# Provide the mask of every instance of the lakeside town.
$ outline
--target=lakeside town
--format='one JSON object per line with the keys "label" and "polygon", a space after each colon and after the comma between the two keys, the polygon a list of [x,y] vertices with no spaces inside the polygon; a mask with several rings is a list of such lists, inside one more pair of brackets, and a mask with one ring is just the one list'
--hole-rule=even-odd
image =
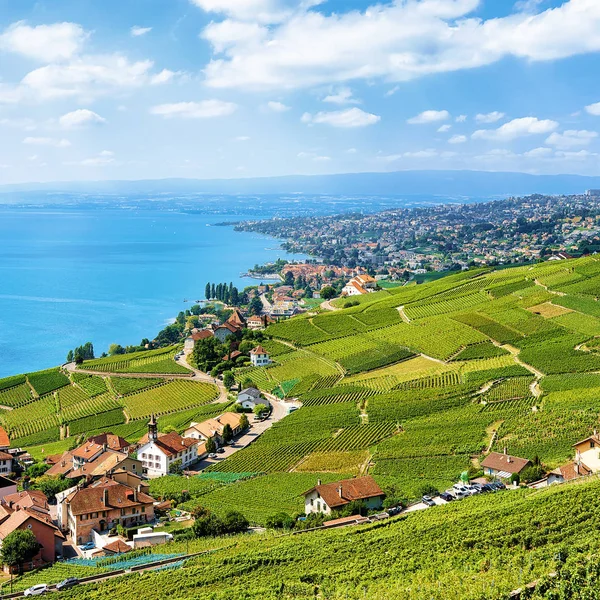
{"label": "lakeside town", "polygon": [[425,208],[405,208],[370,214],[350,214],[250,221],[235,224],[237,230],[258,232],[286,240],[283,247],[289,252],[303,252],[318,258],[323,264],[346,268],[363,267],[394,278],[433,271],[438,272],[475,266],[516,264],[544,259],[553,256],[577,256],[597,249],[600,242],[600,190],[588,190],[584,194],[563,196],[536,195],[474,204],[447,204]]}

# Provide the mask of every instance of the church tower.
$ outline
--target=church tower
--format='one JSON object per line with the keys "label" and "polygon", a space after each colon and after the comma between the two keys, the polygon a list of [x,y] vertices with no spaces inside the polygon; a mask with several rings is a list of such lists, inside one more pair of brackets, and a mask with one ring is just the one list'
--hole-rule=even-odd
{"label": "church tower", "polygon": [[158,438],[157,427],[157,423],[154,414],[152,414],[150,420],[148,424],[148,438],[150,442],[155,442]]}

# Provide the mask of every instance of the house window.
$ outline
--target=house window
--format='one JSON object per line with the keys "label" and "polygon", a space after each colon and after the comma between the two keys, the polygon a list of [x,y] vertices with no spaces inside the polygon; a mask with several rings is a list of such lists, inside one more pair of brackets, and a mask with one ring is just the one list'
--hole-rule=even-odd
{"label": "house window", "polygon": [[590,441],[590,448],[594,448],[595,447],[595,443],[594,441]]}
{"label": "house window", "polygon": [[314,499],[311,498],[310,501],[310,505],[313,506],[314,506]]}
{"label": "house window", "polygon": [[134,463],[132,466],[132,470],[134,471],[136,470],[136,466]]}
{"label": "house window", "polygon": [[144,506],[141,507],[141,512],[144,513],[146,512],[146,507]]}
{"label": "house window", "polygon": [[125,509],[120,509],[120,513],[122,517],[123,516],[125,515]]}

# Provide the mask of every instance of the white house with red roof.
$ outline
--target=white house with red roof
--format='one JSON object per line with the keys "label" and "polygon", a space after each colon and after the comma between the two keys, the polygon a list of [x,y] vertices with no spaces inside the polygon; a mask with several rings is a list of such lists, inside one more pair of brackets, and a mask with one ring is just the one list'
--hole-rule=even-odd
{"label": "white house with red roof", "polygon": [[338,509],[354,501],[362,501],[370,509],[380,509],[385,495],[379,486],[371,476],[361,477],[324,484],[323,485],[319,479],[316,486],[304,492],[306,514],[316,513],[331,514],[332,510]]}
{"label": "white house with red roof", "polygon": [[250,359],[253,366],[257,367],[266,366],[272,363],[271,362],[268,352],[260,345],[250,350]]}
{"label": "white house with red roof", "polygon": [[156,419],[153,414],[148,425],[148,434],[141,440],[137,453],[138,459],[142,460],[143,472],[150,478],[168,475],[173,464],[180,459],[182,469],[197,461],[199,440],[188,437],[183,437],[176,432],[158,435]]}

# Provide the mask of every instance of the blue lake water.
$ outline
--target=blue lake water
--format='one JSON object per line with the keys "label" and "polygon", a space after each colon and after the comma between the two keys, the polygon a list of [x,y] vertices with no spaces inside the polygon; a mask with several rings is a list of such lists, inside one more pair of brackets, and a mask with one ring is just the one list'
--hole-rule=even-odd
{"label": "blue lake water", "polygon": [[[87,341],[93,342],[97,356],[112,343],[137,344],[144,337],[151,338],[180,311],[191,305],[182,301],[202,299],[206,282],[232,282],[241,289],[253,282],[239,275],[254,265],[286,256],[276,240],[255,234],[236,232],[230,227],[209,226],[223,220],[223,215],[186,214],[164,210],[6,208],[0,212],[0,377],[49,367],[62,363],[68,350]],[[252,218],[266,218],[270,215],[256,214]],[[236,215],[227,214],[227,220],[236,220]],[[286,255],[290,258],[305,258],[298,255]]]}

